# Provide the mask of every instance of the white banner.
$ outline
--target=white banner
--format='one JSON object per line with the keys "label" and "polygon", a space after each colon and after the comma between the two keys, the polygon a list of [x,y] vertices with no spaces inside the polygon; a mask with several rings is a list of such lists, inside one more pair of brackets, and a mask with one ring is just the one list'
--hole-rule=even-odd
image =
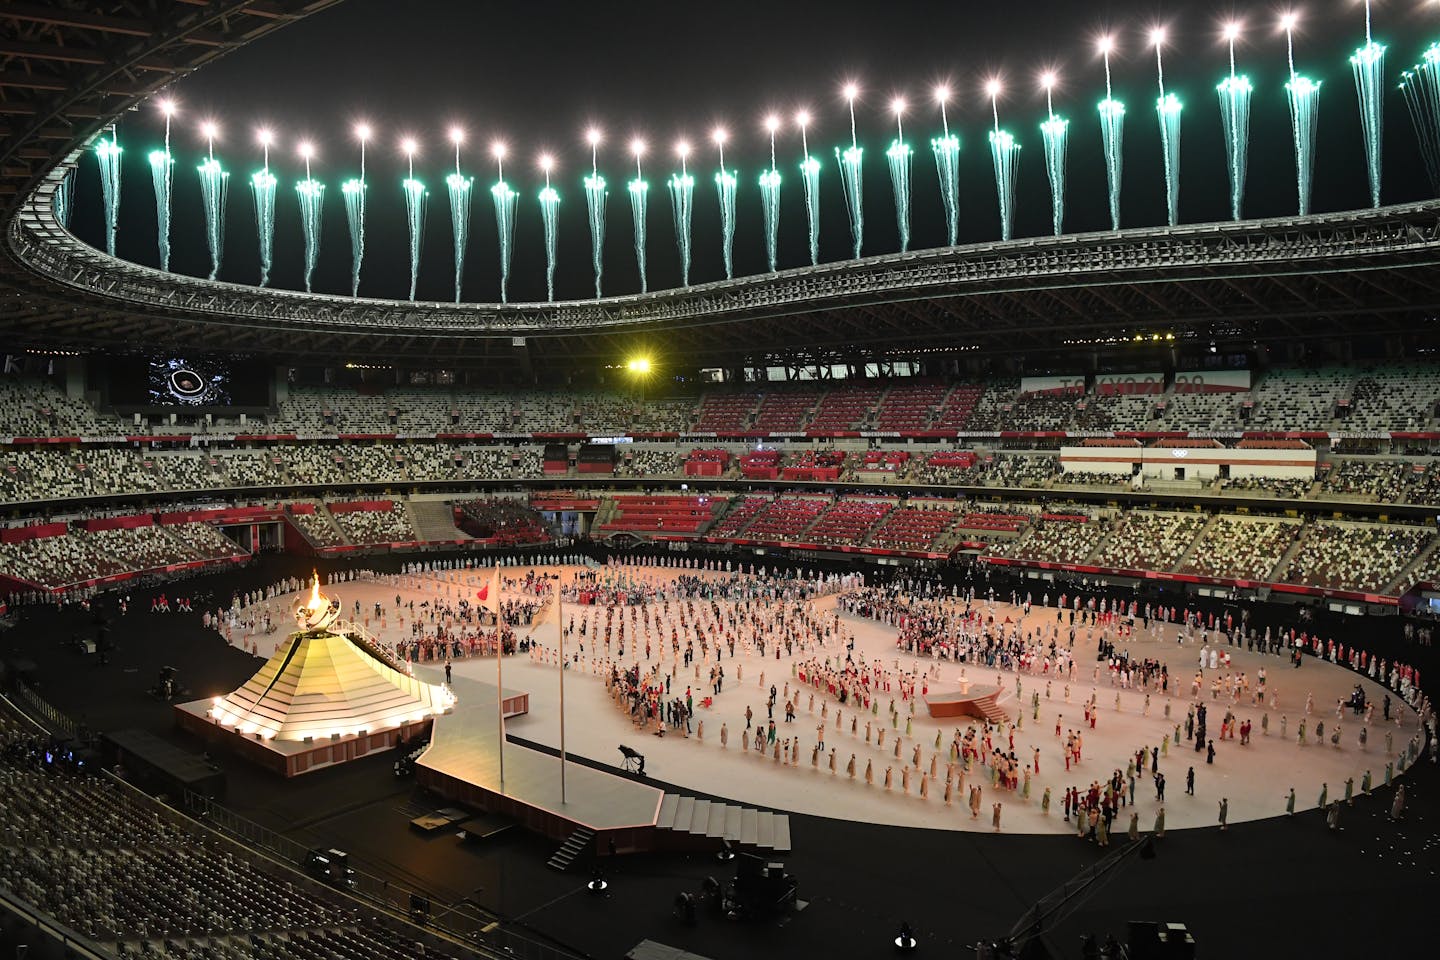
{"label": "white banner", "polygon": [[1030,394],[1084,394],[1086,385],[1085,378],[1082,374],[1071,376],[1056,376],[1026,377],[1022,378],[1019,393],[1023,395]]}
{"label": "white banner", "polygon": [[1163,372],[1148,373],[1097,375],[1095,382],[1095,392],[1099,395],[1146,395],[1163,393],[1165,385],[1165,377]]}
{"label": "white banner", "polygon": [[1212,371],[1177,373],[1175,379],[1175,393],[1185,393],[1242,392],[1249,391],[1252,385],[1251,372],[1247,370],[1237,371]]}

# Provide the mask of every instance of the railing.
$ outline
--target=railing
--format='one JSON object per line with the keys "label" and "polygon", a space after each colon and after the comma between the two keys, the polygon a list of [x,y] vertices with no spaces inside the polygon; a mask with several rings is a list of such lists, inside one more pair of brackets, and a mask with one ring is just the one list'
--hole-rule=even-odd
{"label": "railing", "polygon": [[1092,892],[1118,866],[1152,840],[1148,837],[1127,844],[1090,866],[1032,905],[1020,918],[1007,939],[1018,957],[1030,940],[1043,937],[1067,915],[1082,906],[1076,899]]}
{"label": "railing", "polygon": [[80,726],[68,716],[47,702],[28,686],[22,682],[16,682],[15,687],[17,696],[29,708],[28,712],[33,716],[37,716],[45,722],[52,731],[68,737],[75,737]]}

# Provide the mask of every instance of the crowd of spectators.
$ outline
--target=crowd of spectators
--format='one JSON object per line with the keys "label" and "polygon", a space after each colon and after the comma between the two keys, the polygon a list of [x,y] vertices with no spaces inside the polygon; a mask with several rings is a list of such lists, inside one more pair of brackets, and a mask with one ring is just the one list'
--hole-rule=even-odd
{"label": "crowd of spectators", "polygon": [[679,476],[683,471],[683,464],[687,455],[674,451],[641,448],[629,451],[617,462],[616,475],[626,477],[652,477]]}
{"label": "crowd of spectators", "polygon": [[1314,481],[1309,478],[1244,477],[1242,478],[1223,478],[1218,481],[1220,492],[1232,494],[1269,496],[1284,499],[1302,499],[1309,493]]}
{"label": "crowd of spectators", "polygon": [[1440,460],[1423,461],[1351,458],[1338,460],[1321,474],[1321,489],[1326,495],[1357,498],[1377,502],[1419,504],[1440,504]]}

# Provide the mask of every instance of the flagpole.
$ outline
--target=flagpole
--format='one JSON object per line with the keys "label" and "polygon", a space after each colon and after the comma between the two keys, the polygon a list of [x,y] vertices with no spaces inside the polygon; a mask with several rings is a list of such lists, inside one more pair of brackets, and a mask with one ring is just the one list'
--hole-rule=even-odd
{"label": "flagpole", "polygon": [[567,662],[565,654],[565,629],[563,613],[563,600],[557,587],[557,621],[559,625],[560,677],[560,774],[561,800],[563,805],[566,801],[566,782],[565,778],[566,752],[565,727],[565,689],[564,678],[567,666]]}
{"label": "flagpole", "polygon": [[497,672],[497,727],[499,732],[498,747],[500,792],[504,794],[505,790],[504,767],[504,749],[505,737],[503,675],[502,671],[503,655],[503,633],[501,628],[500,579],[498,561],[494,566],[493,586],[494,590],[494,608],[496,624],[497,654],[496,658]]}

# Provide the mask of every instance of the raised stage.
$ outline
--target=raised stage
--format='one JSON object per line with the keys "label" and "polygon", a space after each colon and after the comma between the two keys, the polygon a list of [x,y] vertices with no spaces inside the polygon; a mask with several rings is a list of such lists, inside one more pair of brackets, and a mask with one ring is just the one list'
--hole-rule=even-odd
{"label": "raised stage", "polygon": [[[664,791],[640,781],[573,762],[567,763],[565,801],[561,799],[560,759],[515,742],[507,742],[504,751],[504,783],[501,787],[495,685],[456,676],[453,687],[459,701],[451,713],[435,719],[430,748],[416,761],[416,781],[451,800],[510,815],[530,829],[556,839],[565,838],[581,826],[595,832],[597,849],[607,848],[613,839],[617,853],[656,848],[656,824]],[[507,703],[522,695],[506,689]]]}
{"label": "raised stage", "polygon": [[1008,713],[998,705],[1004,691],[993,685],[965,683],[952,689],[932,690],[923,697],[930,717],[936,719],[966,716],[998,723],[1009,722]]}

